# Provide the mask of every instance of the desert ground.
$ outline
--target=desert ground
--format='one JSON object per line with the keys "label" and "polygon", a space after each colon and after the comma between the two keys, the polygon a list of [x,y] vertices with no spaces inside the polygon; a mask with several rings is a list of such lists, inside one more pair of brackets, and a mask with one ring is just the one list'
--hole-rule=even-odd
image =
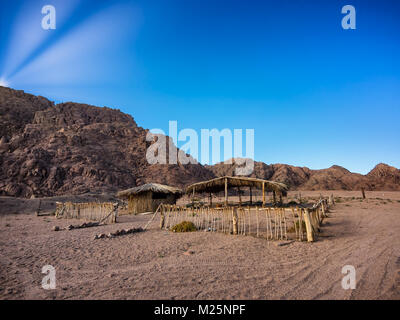
{"label": "desert ground", "polygon": [[[158,229],[158,219],[154,220],[147,231],[108,239],[94,239],[95,234],[112,232],[118,229],[145,226],[151,215],[121,216],[117,224],[66,231],[52,231],[53,226],[65,227],[70,224],[77,224],[83,221],[58,219],[53,216],[35,216],[39,199],[26,200],[0,197],[0,299],[400,299],[400,192],[367,192],[367,199],[363,200],[360,192],[334,191],[301,191],[301,196],[316,198],[333,194],[338,201],[324,222],[319,239],[315,243],[270,241],[249,236],[237,236],[207,232],[175,233]],[[340,284],[344,276],[341,272],[344,265],[353,265],[356,270],[356,290],[344,290]],[[43,265],[52,265],[56,271],[56,290],[45,290],[40,286],[44,276],[41,272]],[[49,211],[60,198],[43,200],[43,212]],[[289,200],[294,199],[299,191],[289,192]]]}

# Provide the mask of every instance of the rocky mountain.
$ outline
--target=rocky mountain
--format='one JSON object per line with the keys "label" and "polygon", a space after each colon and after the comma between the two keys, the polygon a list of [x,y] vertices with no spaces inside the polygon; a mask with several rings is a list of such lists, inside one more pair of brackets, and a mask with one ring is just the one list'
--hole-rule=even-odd
{"label": "rocky mountain", "polygon": [[369,172],[366,176],[369,181],[369,185],[370,189],[381,190],[399,190],[400,180],[400,170],[394,167],[390,166],[386,164],[380,163],[374,169]]}
{"label": "rocky mountain", "polygon": [[[233,175],[237,164],[227,165],[222,163],[211,166],[203,166],[199,164],[151,165],[146,159],[146,152],[151,144],[158,140],[146,141],[147,130],[138,126],[132,117],[118,110],[75,103],[56,104],[42,97],[38,97],[8,88],[0,87],[0,195],[27,197],[72,194],[113,192],[148,182],[155,182],[182,187],[195,182],[225,175]],[[381,163],[366,175],[352,173],[342,167],[336,166],[321,170],[314,170],[282,164],[267,164],[255,161],[255,169],[251,176],[286,183],[293,189],[313,190],[328,189],[339,189],[352,190],[364,187],[371,190],[400,190],[400,170]]]}
{"label": "rocky mountain", "polygon": [[137,126],[132,117],[117,110],[74,103],[64,103],[56,105],[44,98],[34,96],[7,88],[0,87],[0,130],[1,134],[0,145],[0,194],[4,195],[25,197],[70,194],[112,192],[142,184],[150,181],[178,186],[213,177],[212,173],[199,164],[149,165],[146,159],[146,151],[151,142],[146,141],[147,130]]}

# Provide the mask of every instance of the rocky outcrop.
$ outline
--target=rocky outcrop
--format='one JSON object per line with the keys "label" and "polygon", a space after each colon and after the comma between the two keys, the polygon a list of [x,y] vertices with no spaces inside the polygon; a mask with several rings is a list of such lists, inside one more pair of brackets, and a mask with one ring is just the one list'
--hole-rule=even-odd
{"label": "rocky outcrop", "polygon": [[[29,116],[22,117],[22,124],[18,125],[17,117],[1,117],[3,137],[0,146],[0,194],[5,195],[26,197],[71,194],[112,192],[149,182],[155,182],[178,186],[213,177],[209,171],[199,164],[149,165],[146,159],[146,151],[150,143],[146,141],[147,130],[137,126],[132,117],[117,110],[74,103],[65,103],[54,105],[41,99],[36,100],[30,95],[23,94],[19,91],[14,91],[17,102],[12,104],[17,110],[14,114],[25,114],[25,110]],[[6,114],[10,107],[8,103],[12,100],[12,88],[0,91],[1,96],[5,91],[8,99],[1,99],[0,109],[2,114]],[[9,119],[14,128],[6,132]],[[35,109],[35,103],[39,104]]]}

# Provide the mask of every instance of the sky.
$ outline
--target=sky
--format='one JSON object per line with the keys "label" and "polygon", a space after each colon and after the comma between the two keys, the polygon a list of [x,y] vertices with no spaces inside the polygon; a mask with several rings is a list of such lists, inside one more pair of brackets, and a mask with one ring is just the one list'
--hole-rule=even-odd
{"label": "sky", "polygon": [[[0,84],[46,97],[57,102],[71,101],[116,108],[133,116],[139,126],[150,129],[160,128],[168,134],[169,121],[178,121],[178,130],[192,128],[198,132],[202,129],[254,129],[255,160],[269,163],[282,163],[318,169],[339,165],[352,171],[365,174],[381,161],[400,168],[400,1],[336,0],[275,0],[271,1],[217,0],[148,0],[144,1],[58,0],[1,0],[0,8]],[[343,5],[353,5],[356,10],[356,30],[343,30],[341,22],[344,16],[341,12]],[[42,6],[51,4],[56,10],[56,30],[42,29]]]}

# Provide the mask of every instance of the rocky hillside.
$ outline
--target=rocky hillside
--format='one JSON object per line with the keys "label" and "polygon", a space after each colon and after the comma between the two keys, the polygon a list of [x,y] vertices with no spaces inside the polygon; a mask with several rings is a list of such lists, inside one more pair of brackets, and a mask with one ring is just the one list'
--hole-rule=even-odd
{"label": "rocky hillside", "polygon": [[[63,103],[57,105],[43,97],[38,97],[8,88],[0,87],[0,195],[27,197],[72,194],[113,192],[148,182],[155,182],[182,187],[195,182],[225,175],[232,175],[237,164],[229,165],[219,164],[212,166],[203,166],[199,164],[151,165],[146,160],[146,151],[151,143],[146,141],[148,131],[138,126],[132,117],[118,110],[75,103]],[[326,189],[340,189],[349,190],[360,189],[362,185],[371,190],[400,190],[400,170],[381,163],[366,175],[352,173],[342,167],[336,166],[322,170],[314,170],[282,164],[267,164],[255,161],[255,169],[252,176],[286,183],[293,189],[313,190]]]}
{"label": "rocky hillside", "polygon": [[148,165],[145,155],[150,142],[146,142],[146,135],[148,131],[138,126],[132,117],[117,110],[74,103],[65,103],[56,105],[44,98],[38,98],[20,91],[0,87],[0,128],[1,132],[0,149],[0,194],[4,195],[25,197],[38,196],[48,196],[66,194],[79,194],[87,192],[110,192],[139,185],[150,181],[181,186],[197,181],[214,177],[211,172],[198,164],[178,165]]}

